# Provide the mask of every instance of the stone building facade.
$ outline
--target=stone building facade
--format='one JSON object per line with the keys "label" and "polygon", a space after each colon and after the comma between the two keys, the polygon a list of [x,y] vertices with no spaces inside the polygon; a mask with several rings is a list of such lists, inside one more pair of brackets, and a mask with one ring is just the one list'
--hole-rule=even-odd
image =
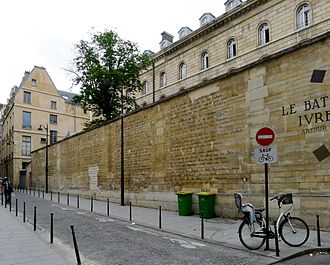
{"label": "stone building facade", "polygon": [[7,104],[3,112],[1,119],[2,126],[1,163],[1,176],[7,176],[12,180],[15,185],[19,184],[22,186],[30,185],[31,181],[26,169],[31,161],[31,151],[46,145],[46,133],[45,129],[48,128],[48,144],[52,144],[74,133],[81,131],[84,127],[84,123],[89,121],[89,116],[78,104],[73,104],[72,99],[73,94],[68,92],[57,90],[45,68],[35,66],[31,72],[25,72],[19,87],[13,87]]}
{"label": "stone building facade", "polygon": [[[233,8],[154,55],[154,66],[141,75],[142,80],[146,80],[146,92],[139,101],[147,103],[141,109],[124,117],[125,188],[126,200],[138,205],[153,207],[160,205],[166,209],[177,210],[176,192],[181,190],[202,191],[213,191],[217,193],[216,215],[230,217],[238,215],[233,198],[233,192],[241,192],[255,205],[262,206],[264,195],[264,166],[255,162],[254,153],[258,146],[255,140],[255,134],[260,127],[269,126],[275,130],[278,162],[269,164],[269,195],[293,192],[295,205],[294,214],[304,217],[312,227],[315,223],[315,214],[320,215],[322,228],[330,229],[330,189],[329,130],[330,112],[329,108],[330,66],[330,20],[329,16],[330,2],[325,0],[304,1],[294,0],[273,1],[269,0],[249,0]],[[120,119],[108,124],[61,141],[50,147],[50,187],[54,190],[65,190],[71,193],[77,192],[118,201],[120,196],[120,140],[121,134]],[[44,148],[32,153],[32,168],[34,185],[40,187],[44,186]],[[276,205],[271,204],[271,215],[277,215]],[[182,62],[186,65],[186,72],[181,71]],[[208,56],[208,60],[204,60],[204,51]],[[266,42],[259,46],[261,40]]]}

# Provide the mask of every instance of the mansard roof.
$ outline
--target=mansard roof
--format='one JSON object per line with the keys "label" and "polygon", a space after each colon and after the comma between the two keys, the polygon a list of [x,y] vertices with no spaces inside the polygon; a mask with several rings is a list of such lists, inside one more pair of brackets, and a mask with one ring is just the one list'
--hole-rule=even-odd
{"label": "mansard roof", "polygon": [[216,18],[212,21],[194,31],[190,33],[188,38],[181,39],[177,41],[165,48],[156,53],[152,58],[156,61],[176,51],[189,44],[193,41],[219,28],[240,16],[251,10],[256,8],[258,6],[262,5],[271,0],[248,0],[244,2],[239,6],[229,11]]}

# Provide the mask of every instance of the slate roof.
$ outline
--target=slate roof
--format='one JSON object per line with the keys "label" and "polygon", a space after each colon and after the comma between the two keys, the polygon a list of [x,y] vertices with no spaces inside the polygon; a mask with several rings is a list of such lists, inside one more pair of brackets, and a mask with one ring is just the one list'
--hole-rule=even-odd
{"label": "slate roof", "polygon": [[74,102],[73,99],[74,96],[78,96],[78,94],[72,93],[67,91],[57,90],[60,96],[68,103],[72,103]]}

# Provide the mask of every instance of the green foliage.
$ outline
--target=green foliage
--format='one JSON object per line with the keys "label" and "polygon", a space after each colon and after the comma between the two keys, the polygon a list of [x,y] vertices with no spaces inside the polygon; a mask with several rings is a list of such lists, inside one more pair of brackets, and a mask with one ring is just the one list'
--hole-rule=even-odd
{"label": "green foliage", "polygon": [[81,40],[75,47],[77,52],[77,56],[74,60],[74,68],[72,71],[74,75],[73,81],[75,85],[80,85],[81,95],[75,100],[80,100],[83,108],[92,111],[94,116],[97,116],[100,121],[105,120],[110,120],[118,116],[122,113],[128,112],[138,107],[136,101],[135,92],[142,90],[142,85],[139,78],[140,72],[147,67],[151,60],[147,54],[141,54],[138,49],[136,44],[122,39],[113,31],[106,31],[102,33],[91,33],[91,38],[89,41]]}

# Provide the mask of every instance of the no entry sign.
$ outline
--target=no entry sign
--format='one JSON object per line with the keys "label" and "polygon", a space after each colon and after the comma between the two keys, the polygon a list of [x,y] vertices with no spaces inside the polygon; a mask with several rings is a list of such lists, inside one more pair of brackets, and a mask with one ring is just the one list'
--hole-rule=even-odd
{"label": "no entry sign", "polygon": [[275,138],[275,133],[273,129],[269,127],[263,127],[258,130],[256,134],[256,141],[259,145],[264,146],[268,146],[272,144],[274,142]]}

